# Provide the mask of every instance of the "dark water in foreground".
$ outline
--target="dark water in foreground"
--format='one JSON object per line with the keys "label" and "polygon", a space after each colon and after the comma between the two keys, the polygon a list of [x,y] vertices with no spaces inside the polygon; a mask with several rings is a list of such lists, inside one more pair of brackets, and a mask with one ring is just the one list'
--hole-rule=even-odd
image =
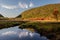
{"label": "dark water in foreground", "polygon": [[42,36],[41,36],[37,33],[33,32],[35,33],[33,33],[25,29],[18,29],[18,26],[14,27],[13,27],[0,30],[0,40],[48,40],[46,37]]}

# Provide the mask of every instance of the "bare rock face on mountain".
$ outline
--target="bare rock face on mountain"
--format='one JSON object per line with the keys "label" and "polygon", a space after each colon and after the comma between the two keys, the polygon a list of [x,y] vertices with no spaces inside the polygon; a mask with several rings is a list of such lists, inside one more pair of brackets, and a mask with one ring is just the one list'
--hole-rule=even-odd
{"label": "bare rock face on mountain", "polygon": [[43,20],[47,20],[48,18],[48,20],[53,19],[55,19],[55,15],[53,15],[53,14],[56,8],[57,10],[58,8],[58,14],[57,18],[60,19],[60,4],[49,4],[47,5],[42,6],[34,8],[33,8],[29,10],[27,10],[23,12],[18,16],[17,17],[25,19],[37,19],[41,20],[39,19]]}

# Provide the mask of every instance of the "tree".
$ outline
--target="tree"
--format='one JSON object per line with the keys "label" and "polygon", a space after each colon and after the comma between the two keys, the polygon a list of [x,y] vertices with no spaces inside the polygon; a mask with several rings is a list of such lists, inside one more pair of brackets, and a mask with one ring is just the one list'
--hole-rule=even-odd
{"label": "tree", "polygon": [[55,8],[53,12],[54,17],[58,22],[58,14],[59,12],[57,8]]}

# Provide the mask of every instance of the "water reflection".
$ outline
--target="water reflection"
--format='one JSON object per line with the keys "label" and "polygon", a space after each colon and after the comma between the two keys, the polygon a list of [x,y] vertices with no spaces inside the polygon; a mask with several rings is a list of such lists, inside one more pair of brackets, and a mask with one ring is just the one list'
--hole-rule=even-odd
{"label": "water reflection", "polygon": [[0,38],[0,40],[49,40],[45,37],[41,37],[39,34],[34,32],[34,33],[31,32],[25,29],[24,30],[20,29],[17,28],[19,27],[14,27],[12,28],[4,29],[0,30],[0,35],[1,33]]}

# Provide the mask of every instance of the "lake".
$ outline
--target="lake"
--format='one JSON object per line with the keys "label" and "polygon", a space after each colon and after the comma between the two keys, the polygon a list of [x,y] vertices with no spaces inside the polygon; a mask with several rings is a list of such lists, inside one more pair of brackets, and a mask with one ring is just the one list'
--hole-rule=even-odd
{"label": "lake", "polygon": [[19,29],[18,26],[14,26],[16,27],[12,27],[3,29],[0,30],[0,40],[49,40],[45,37],[43,36],[39,36],[41,35],[35,32],[32,32],[25,29]]}

